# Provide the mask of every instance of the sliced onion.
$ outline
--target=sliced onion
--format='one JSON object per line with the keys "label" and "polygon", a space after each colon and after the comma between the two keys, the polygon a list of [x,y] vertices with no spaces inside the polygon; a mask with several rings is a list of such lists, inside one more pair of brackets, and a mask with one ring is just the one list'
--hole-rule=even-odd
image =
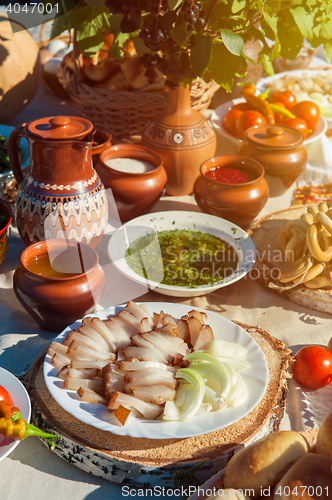
{"label": "sliced onion", "polygon": [[196,352],[198,351],[192,353],[185,356],[184,359],[190,361],[190,367],[198,371],[203,377],[216,379],[220,385],[220,393],[226,394],[230,391],[231,387],[231,378],[227,370],[222,362],[215,356],[211,354],[203,352]]}
{"label": "sliced onion", "polygon": [[242,360],[246,358],[247,352],[246,348],[236,343],[228,342],[218,339],[214,339],[205,347],[204,351],[214,355],[218,357],[233,358]]}
{"label": "sliced onion", "polygon": [[203,403],[211,404],[214,411],[219,411],[217,410],[223,409],[227,407],[227,404],[224,399],[221,398],[216,391],[215,391],[208,386],[206,384],[205,388],[205,392],[203,400]]}
{"label": "sliced onion", "polygon": [[182,378],[191,384],[193,388],[193,393],[192,398],[188,398],[185,403],[183,410],[180,415],[180,420],[184,421],[189,419],[195,415],[199,408],[203,400],[205,392],[205,387],[204,380],[201,374],[195,370],[190,368],[185,368],[178,370],[175,378]]}
{"label": "sliced onion", "polygon": [[174,400],[170,401],[166,401],[164,408],[164,411],[162,415],[162,419],[164,420],[177,421],[180,419],[181,409],[179,406],[177,406]]}

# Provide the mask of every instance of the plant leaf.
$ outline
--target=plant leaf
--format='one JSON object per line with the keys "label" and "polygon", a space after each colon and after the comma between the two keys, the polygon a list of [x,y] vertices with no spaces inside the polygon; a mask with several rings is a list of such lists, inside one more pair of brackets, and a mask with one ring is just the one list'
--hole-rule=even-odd
{"label": "plant leaf", "polygon": [[168,0],[168,3],[169,9],[174,10],[181,4],[182,0]]}
{"label": "plant leaf", "polygon": [[228,29],[221,29],[220,31],[222,39],[226,48],[234,55],[239,56],[243,53],[244,43],[244,42],[241,36]]}
{"label": "plant leaf", "polygon": [[210,36],[206,35],[201,35],[197,37],[195,46],[192,47],[190,55],[190,63],[193,70],[197,76],[202,76],[204,72],[209,64],[211,58],[212,46],[212,41]]}
{"label": "plant leaf", "polygon": [[206,72],[220,85],[229,93],[232,89],[235,75],[240,74],[240,71],[245,72],[246,64],[244,57],[231,54],[224,44],[218,44],[213,46],[211,60]]}
{"label": "plant leaf", "polygon": [[314,25],[312,17],[308,13],[306,9],[300,5],[293,8],[290,11],[294,18],[295,22],[302,34],[304,38],[306,38],[310,42],[313,36],[313,25]]}

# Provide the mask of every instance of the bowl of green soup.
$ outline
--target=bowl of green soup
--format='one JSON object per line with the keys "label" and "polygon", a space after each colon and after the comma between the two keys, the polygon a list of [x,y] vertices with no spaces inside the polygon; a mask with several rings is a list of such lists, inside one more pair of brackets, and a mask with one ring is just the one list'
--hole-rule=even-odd
{"label": "bowl of green soup", "polygon": [[114,233],[109,242],[108,249],[109,256],[117,269],[128,278],[160,293],[165,295],[181,297],[190,297],[204,295],[231,284],[243,278],[250,270],[255,263],[256,251],[254,243],[245,231],[231,222],[212,215],[194,212],[176,211],[167,211],[147,214],[136,218],[123,225]]}

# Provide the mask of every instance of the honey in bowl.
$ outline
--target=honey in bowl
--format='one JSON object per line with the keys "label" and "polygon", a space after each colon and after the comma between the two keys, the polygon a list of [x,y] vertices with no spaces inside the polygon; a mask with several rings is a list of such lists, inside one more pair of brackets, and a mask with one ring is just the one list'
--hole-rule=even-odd
{"label": "honey in bowl", "polygon": [[26,261],[26,268],[31,272],[40,276],[51,278],[69,278],[77,276],[86,272],[92,267],[93,263],[91,257],[85,252],[83,257],[83,255],[79,245],[72,247],[68,247],[67,249],[60,252],[56,250],[50,250],[47,252],[36,255],[30,260]]}

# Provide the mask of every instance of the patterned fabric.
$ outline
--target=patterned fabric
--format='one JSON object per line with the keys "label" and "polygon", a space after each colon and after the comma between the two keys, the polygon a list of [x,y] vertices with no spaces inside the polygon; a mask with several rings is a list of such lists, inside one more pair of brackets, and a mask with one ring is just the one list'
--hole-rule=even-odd
{"label": "patterned fabric", "polygon": [[296,189],[294,193],[292,205],[316,204],[322,201],[329,201],[332,197],[332,183],[326,183],[328,184],[314,185],[301,187]]}

